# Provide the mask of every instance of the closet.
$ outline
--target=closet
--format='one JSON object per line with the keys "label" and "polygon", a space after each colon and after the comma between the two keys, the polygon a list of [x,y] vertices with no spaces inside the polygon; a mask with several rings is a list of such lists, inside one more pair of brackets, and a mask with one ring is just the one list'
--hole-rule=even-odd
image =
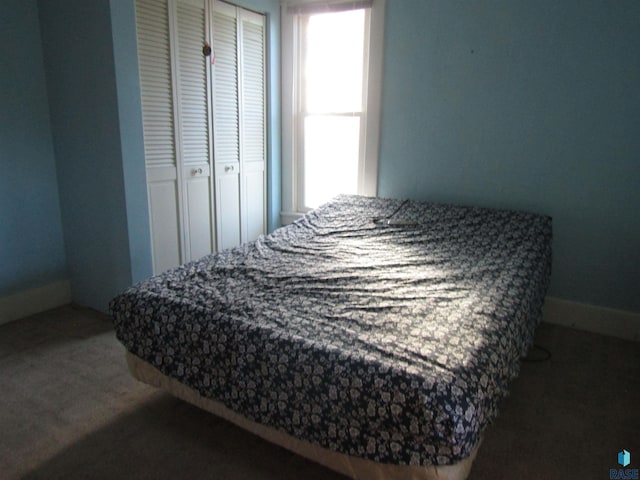
{"label": "closet", "polygon": [[205,0],[136,0],[136,21],[148,196],[154,274],[218,250],[229,248],[254,239],[266,230],[265,61],[265,16],[224,2]]}

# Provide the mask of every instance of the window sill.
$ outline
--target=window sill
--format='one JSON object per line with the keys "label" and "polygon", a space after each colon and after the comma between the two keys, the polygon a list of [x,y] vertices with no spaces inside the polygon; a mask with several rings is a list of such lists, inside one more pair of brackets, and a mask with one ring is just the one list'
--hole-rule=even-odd
{"label": "window sill", "polygon": [[297,212],[280,212],[280,222],[282,226],[292,223],[303,216],[304,214],[305,213]]}

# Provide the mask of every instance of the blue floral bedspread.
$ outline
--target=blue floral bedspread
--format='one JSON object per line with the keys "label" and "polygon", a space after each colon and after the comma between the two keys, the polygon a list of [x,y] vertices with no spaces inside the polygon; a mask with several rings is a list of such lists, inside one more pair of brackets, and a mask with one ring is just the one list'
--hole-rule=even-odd
{"label": "blue floral bedspread", "polygon": [[126,290],[109,304],[118,338],[128,350],[166,374],[252,420],[343,453],[385,463],[421,465],[454,463],[470,455],[484,428],[496,417],[499,400],[507,395],[509,382],[519,374],[519,361],[531,345],[548,284],[551,265],[551,218],[529,213],[353,196],[340,196],[297,221],[249,244],[209,256],[159,275]]}

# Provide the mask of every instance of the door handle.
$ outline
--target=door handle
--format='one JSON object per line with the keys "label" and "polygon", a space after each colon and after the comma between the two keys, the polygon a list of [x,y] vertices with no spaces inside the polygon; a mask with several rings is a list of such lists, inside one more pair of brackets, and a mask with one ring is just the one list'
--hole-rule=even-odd
{"label": "door handle", "polygon": [[234,170],[234,166],[232,165],[226,165],[224,169],[224,170],[226,173],[235,171]]}
{"label": "door handle", "polygon": [[192,177],[193,176],[195,176],[203,173],[203,172],[202,168],[195,168],[191,170]]}

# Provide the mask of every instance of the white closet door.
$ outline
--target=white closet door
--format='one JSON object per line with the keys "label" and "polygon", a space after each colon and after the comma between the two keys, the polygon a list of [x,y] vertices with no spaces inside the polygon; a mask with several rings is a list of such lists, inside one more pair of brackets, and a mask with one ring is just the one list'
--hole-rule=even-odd
{"label": "white closet door", "polygon": [[214,140],[214,157],[216,200],[216,228],[219,251],[239,245],[241,241],[240,206],[240,167],[238,73],[238,49],[237,8],[217,0],[214,4],[213,25],[213,49],[215,56],[213,71]]}
{"label": "white closet door", "polygon": [[208,34],[207,0],[136,0],[136,16],[148,194],[151,227],[153,266],[155,274],[210,253],[214,250],[213,188],[211,163],[210,88],[208,61],[201,51]]}
{"label": "white closet door", "polygon": [[180,264],[183,258],[181,235],[182,229],[178,203],[181,192],[176,157],[174,126],[173,91],[171,72],[171,51],[169,31],[169,14],[167,0],[136,0],[136,7],[139,65],[144,136],[145,158],[152,242],[153,271],[157,273]]}
{"label": "white closet door", "polygon": [[265,123],[265,16],[219,1],[215,1],[214,7],[213,42],[215,60],[213,80],[214,98],[214,151],[216,202],[216,225],[219,250],[229,248],[254,239],[266,231]]}
{"label": "white closet door", "polygon": [[240,150],[242,155],[241,176],[241,192],[242,242],[254,240],[266,231],[266,215],[265,124],[265,16],[239,8],[240,42],[240,57],[241,61],[240,78],[241,143]]}
{"label": "white closet door", "polygon": [[[212,18],[210,0],[136,0],[136,10],[147,179],[149,198],[154,273],[197,259],[217,249],[222,250],[256,238],[266,230],[265,107],[265,16],[219,1],[215,2]],[[204,41],[211,37],[215,60],[214,67],[202,51]]]}
{"label": "white closet door", "polygon": [[181,161],[183,189],[182,208],[184,221],[185,255],[188,260],[195,260],[212,252],[214,245],[214,229],[212,199],[213,188],[210,164],[210,108],[208,87],[209,83],[207,63],[209,59],[203,55],[202,49],[207,36],[205,7],[203,0],[178,0],[173,3],[175,10],[175,79],[177,87],[176,97],[179,155]]}

